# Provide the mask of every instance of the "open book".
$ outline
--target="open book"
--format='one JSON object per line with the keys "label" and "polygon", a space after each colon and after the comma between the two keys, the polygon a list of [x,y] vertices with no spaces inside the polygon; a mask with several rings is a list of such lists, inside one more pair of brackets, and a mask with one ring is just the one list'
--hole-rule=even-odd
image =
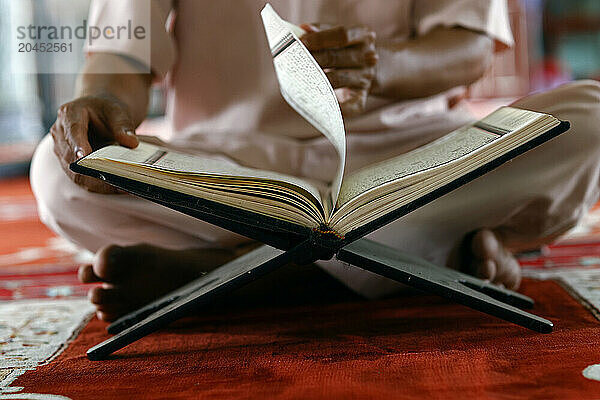
{"label": "open book", "polygon": [[[513,157],[567,130],[569,125],[550,115],[508,107],[501,108],[480,121],[464,126],[433,142],[412,151],[344,176],[346,152],[344,123],[335,93],[323,71],[299,39],[302,29],[282,20],[268,4],[261,13],[282,95],[293,108],[328,139],[337,151],[339,161],[334,179],[327,187],[320,187],[306,180],[273,172],[247,168],[210,156],[193,156],[142,143],[134,150],[112,145],[105,147],[72,164],[74,171],[101,178],[124,189],[171,207],[174,192],[183,195],[187,202],[183,210],[202,206],[205,214],[214,206],[215,213],[231,221],[236,221],[236,210],[257,218],[244,219],[244,223],[266,230],[303,228],[331,234],[341,239],[354,232],[357,237],[371,231],[486,172]],[[146,186],[131,185],[133,181]],[[169,196],[161,195],[163,189]]]}
{"label": "open book", "polygon": [[438,267],[423,260],[364,238],[368,234],[487,172],[526,151],[566,131],[570,125],[549,115],[507,107],[501,108],[480,121],[470,124],[415,150],[345,175],[346,145],[344,123],[335,93],[323,71],[299,39],[303,30],[282,20],[268,4],[261,13],[282,95],[293,108],[329,140],[339,156],[334,178],[328,185],[316,184],[307,180],[274,172],[246,168],[213,155],[190,155],[143,143],[135,149],[113,146],[105,147],[71,164],[72,171],[101,179],[123,190],[194,217],[256,240],[264,245],[216,269],[115,322],[108,330],[116,335],[89,350],[88,358],[98,360],[214,299],[291,262],[303,265],[335,257],[340,261],[419,289],[431,292],[540,332],[551,332],[553,323],[514,307],[532,306],[533,300],[450,269]]}

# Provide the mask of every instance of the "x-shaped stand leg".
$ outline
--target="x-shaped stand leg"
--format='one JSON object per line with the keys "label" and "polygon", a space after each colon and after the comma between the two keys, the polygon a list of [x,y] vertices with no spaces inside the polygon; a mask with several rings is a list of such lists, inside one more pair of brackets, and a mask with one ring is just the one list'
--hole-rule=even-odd
{"label": "x-shaped stand leg", "polygon": [[[378,274],[427,292],[436,294],[472,308],[542,333],[552,332],[553,323],[516,307],[533,307],[533,300],[515,292],[495,286],[476,278],[445,268],[439,267],[424,260],[366,239],[360,239],[344,247],[337,253],[336,258],[343,262]],[[103,359],[115,351],[178,319],[190,314],[199,307],[208,303],[217,296],[227,293],[295,260],[301,259],[306,252],[310,253],[312,244],[305,242],[288,251],[279,250],[265,245],[220,267],[177,290],[118,320],[109,326],[108,331],[116,335],[90,349],[86,352],[91,360]]]}
{"label": "x-shaped stand leg", "polygon": [[435,294],[477,310],[536,331],[542,333],[550,333],[553,328],[552,322],[522,310],[519,308],[531,308],[535,302],[530,298],[518,293],[448,268],[443,268],[422,259],[366,239],[361,239],[346,246],[338,252],[337,258],[342,261],[389,278],[429,293]]}

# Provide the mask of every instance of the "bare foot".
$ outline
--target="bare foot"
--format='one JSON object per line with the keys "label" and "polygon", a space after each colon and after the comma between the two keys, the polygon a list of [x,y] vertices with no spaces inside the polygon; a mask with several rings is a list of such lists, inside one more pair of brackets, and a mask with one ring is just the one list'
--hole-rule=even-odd
{"label": "bare foot", "polygon": [[450,268],[462,271],[497,284],[501,284],[510,289],[518,289],[521,281],[521,270],[518,262],[511,252],[505,246],[496,233],[489,229],[481,229],[465,236],[455,247],[451,252],[448,258],[447,265]]}
{"label": "bare foot", "polygon": [[91,302],[96,305],[98,318],[107,321],[112,321],[126,313],[140,307],[157,298],[183,285],[209,271],[229,261],[237,256],[233,251],[218,249],[195,249],[178,251],[165,249],[148,245],[139,245],[124,247],[112,245],[99,250],[92,265],[84,265],[80,267],[78,272],[80,281],[84,283],[91,283],[102,282],[101,286],[90,289],[88,296]]}

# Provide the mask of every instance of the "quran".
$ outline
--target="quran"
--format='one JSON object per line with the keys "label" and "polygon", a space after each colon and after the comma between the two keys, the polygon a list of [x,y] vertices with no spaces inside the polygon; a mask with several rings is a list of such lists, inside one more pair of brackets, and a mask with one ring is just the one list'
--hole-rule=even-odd
{"label": "quran", "polygon": [[[481,120],[458,129],[433,142],[409,152],[364,168],[353,173],[344,175],[346,155],[344,122],[335,93],[322,69],[294,33],[297,29],[277,16],[271,7],[267,6],[262,14],[266,31],[283,97],[296,111],[328,138],[338,155],[338,165],[332,182],[327,186],[316,184],[308,180],[273,172],[247,168],[210,156],[188,155],[144,143],[132,150],[114,145],[103,148],[78,161],[76,165],[99,174],[109,174],[201,199],[257,215],[260,226],[277,225],[291,227],[295,232],[305,229],[318,230],[342,237],[376,221],[391,211],[404,207],[454,182],[488,164],[512,154],[517,149],[533,146],[562,123],[551,115],[508,107],[501,108]],[[269,220],[277,220],[275,224],[265,223]]]}
{"label": "quran", "polygon": [[214,158],[183,154],[142,142],[137,148],[132,150],[118,146],[105,147],[82,159],[76,164],[96,171],[101,174],[106,173],[225,205],[303,228],[326,230],[341,237],[376,220],[391,210],[407,205],[434,191],[536,139],[560,125],[560,121],[549,115],[504,106],[478,122],[461,128],[429,144],[412,151],[365,168],[341,179],[345,155],[341,154],[337,178],[330,186],[322,187],[297,177],[242,167]]}
{"label": "quran", "polygon": [[282,96],[293,109],[327,138],[339,157],[331,182],[325,184],[276,172],[248,168],[211,154],[188,154],[142,142],[134,150],[110,144],[71,164],[71,169],[75,172],[98,178],[125,191],[263,243],[262,247],[214,270],[197,280],[111,325],[109,332],[119,334],[87,352],[90,358],[99,359],[201,305],[219,293],[228,292],[290,262],[304,264],[336,257],[342,261],[415,287],[432,292],[541,332],[550,332],[553,323],[516,308],[534,305],[529,298],[466,275],[438,267],[421,259],[368,240],[364,236],[484,174],[526,151],[568,130],[570,124],[547,114],[509,107],[502,107],[481,120],[466,125],[424,146],[345,175],[346,147],[344,122],[335,93],[322,69],[299,39],[304,31],[280,18],[268,3],[262,12],[264,26]]}

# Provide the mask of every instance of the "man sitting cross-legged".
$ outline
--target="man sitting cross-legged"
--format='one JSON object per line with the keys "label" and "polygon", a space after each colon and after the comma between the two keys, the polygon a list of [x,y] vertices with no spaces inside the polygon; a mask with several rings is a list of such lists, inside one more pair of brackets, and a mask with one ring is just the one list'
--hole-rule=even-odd
{"label": "man sitting cross-legged", "polygon": [[[250,167],[268,169],[325,182],[331,178],[338,159],[326,139],[294,113],[281,98],[258,12],[263,5],[259,0],[224,0],[215,2],[152,0],[152,74],[142,72],[134,43],[105,44],[100,40],[90,47],[75,99],[61,107],[50,135],[42,141],[32,162],[31,181],[43,222],[60,234],[97,254],[93,264],[79,268],[82,282],[104,282],[89,293],[101,319],[110,320],[236,257],[257,245],[235,234],[136,197],[124,194],[97,180],[71,173],[68,164],[111,142],[134,148],[140,140],[159,140],[135,136],[135,128],[145,119],[151,83],[164,79],[169,92],[167,117],[174,132],[164,146],[189,151],[213,152]],[[483,75],[495,50],[512,43],[504,1],[478,0],[475,9],[467,2],[412,0],[394,1],[378,0],[350,3],[341,0],[295,3],[273,0],[274,9],[291,22],[325,21],[329,24],[304,25],[308,33],[302,39],[325,71],[333,86],[343,89],[340,100],[347,126],[348,172],[416,148],[473,120],[460,101],[455,88],[471,84]],[[519,100],[513,106],[549,113],[572,124],[572,130],[368,236],[374,240],[512,288],[518,288],[521,274],[513,253],[547,244],[569,229],[597,201],[600,167],[600,85],[594,81],[576,82]],[[329,260],[318,265],[366,298],[387,295],[401,287],[394,281]],[[135,0],[93,1],[90,24],[107,25],[113,15],[137,15],[139,6]],[[401,117],[409,99],[422,99],[410,118]],[[102,74],[117,65],[129,74]]]}

